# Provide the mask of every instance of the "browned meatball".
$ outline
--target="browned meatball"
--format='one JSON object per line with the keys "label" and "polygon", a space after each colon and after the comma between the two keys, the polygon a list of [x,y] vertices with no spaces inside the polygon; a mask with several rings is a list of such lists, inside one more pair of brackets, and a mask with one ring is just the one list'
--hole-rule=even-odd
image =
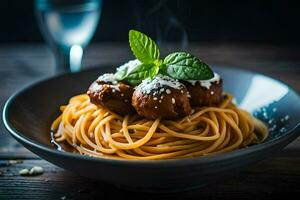
{"label": "browned meatball", "polygon": [[174,119],[188,115],[191,113],[191,108],[188,97],[188,93],[186,87],[181,83],[171,78],[166,76],[158,75],[153,80],[149,79],[144,80],[140,85],[136,87],[132,97],[132,104],[138,113],[140,115],[145,117],[149,119],[155,119],[160,117],[164,119]]}
{"label": "browned meatball", "polygon": [[216,106],[221,103],[222,99],[223,99],[222,90],[222,80],[219,75],[215,73],[215,75],[213,79],[201,81],[189,81],[185,82],[186,87],[190,95],[190,102],[191,106]]}
{"label": "browned meatball", "polygon": [[133,92],[133,88],[131,86],[121,82],[116,81],[114,78],[113,74],[105,74],[101,76],[96,80],[96,81],[92,83],[87,92],[89,96],[92,103],[101,105],[118,114],[123,115],[129,114],[134,112],[134,109],[131,104],[131,100]]}

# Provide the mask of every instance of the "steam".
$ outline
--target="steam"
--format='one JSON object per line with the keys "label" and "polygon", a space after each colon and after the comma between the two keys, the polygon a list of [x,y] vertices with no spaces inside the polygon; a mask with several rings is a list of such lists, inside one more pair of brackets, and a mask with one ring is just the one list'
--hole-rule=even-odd
{"label": "steam", "polygon": [[137,28],[142,31],[148,32],[154,32],[157,39],[156,43],[157,42],[159,46],[165,46],[164,43],[169,42],[171,37],[173,42],[179,43],[181,49],[183,50],[187,48],[188,44],[188,36],[186,31],[183,25],[168,6],[166,2],[168,0],[161,0],[157,1],[152,1],[156,3],[154,4],[145,6],[141,5],[135,5],[136,10],[134,10],[136,16],[136,20]]}

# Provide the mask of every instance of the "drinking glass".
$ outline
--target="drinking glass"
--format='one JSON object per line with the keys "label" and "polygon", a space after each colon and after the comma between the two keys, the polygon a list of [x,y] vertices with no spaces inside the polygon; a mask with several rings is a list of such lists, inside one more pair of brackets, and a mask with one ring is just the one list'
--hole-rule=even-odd
{"label": "drinking glass", "polygon": [[90,41],[96,29],[102,9],[102,0],[35,0],[35,8],[40,28],[45,39],[50,46],[55,56],[56,63],[56,67],[55,69],[56,73],[69,72],[78,72],[81,68],[81,63],[84,49]]}

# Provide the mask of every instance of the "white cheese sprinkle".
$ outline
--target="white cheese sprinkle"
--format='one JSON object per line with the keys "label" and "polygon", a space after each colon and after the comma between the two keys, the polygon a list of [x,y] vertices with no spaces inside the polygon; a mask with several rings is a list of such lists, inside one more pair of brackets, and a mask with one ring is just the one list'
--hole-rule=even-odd
{"label": "white cheese sprinkle", "polygon": [[169,94],[171,93],[171,90],[170,89],[166,89],[166,93]]}
{"label": "white cheese sprinkle", "polygon": [[100,81],[107,83],[117,84],[118,82],[115,77],[113,73],[107,73],[102,75],[100,76],[99,76],[97,80]]}
{"label": "white cheese sprinkle", "polygon": [[195,83],[200,83],[201,86],[206,88],[209,89],[211,88],[209,87],[213,84],[211,83],[217,82],[217,84],[220,80],[220,75],[216,73],[214,73],[214,77],[212,79],[206,80],[188,80],[187,82],[191,83],[193,85],[197,84]]}
{"label": "white cheese sprinkle", "polygon": [[[120,91],[118,82],[116,81],[118,80],[107,78],[111,75],[107,74],[104,74],[98,78],[97,81],[101,81],[105,83],[108,83],[109,84],[108,87],[112,88],[112,92]],[[93,91],[94,92],[95,92],[99,91],[102,87],[102,85],[97,83],[98,82],[94,82],[90,87],[89,90]],[[114,85],[110,85],[109,83],[113,84]]]}
{"label": "white cheese sprinkle", "polygon": [[191,96],[189,92],[187,92],[187,97],[190,98],[191,98]]}
{"label": "white cheese sprinkle", "polygon": [[119,83],[118,85],[109,85],[110,88],[112,88],[112,92],[114,92],[119,91],[120,93]]}
{"label": "white cheese sprinkle", "polygon": [[[138,91],[142,93],[151,94],[149,93],[153,91],[151,90],[157,90],[157,88],[166,87],[177,89],[185,88],[183,87],[185,86],[181,83],[170,77],[159,74],[155,77],[155,78],[151,80],[152,79],[148,78],[142,81],[142,83],[135,88]],[[160,89],[159,92],[163,92],[165,90]],[[166,92],[168,93],[167,91],[169,89],[166,89]],[[169,90],[169,92],[171,92],[170,89]]]}
{"label": "white cheese sprinkle", "polygon": [[98,83],[94,82],[94,84],[93,82],[89,89],[90,90],[94,92],[98,91],[101,87]]}
{"label": "white cheese sprinkle", "polygon": [[119,70],[123,70],[127,69],[125,70],[129,73],[133,70],[139,65],[142,63],[137,59],[134,60],[131,60],[126,63],[125,63],[117,68],[116,70],[119,71]]}
{"label": "white cheese sprinkle", "polygon": [[175,100],[176,99],[172,98],[172,104],[175,104]]}

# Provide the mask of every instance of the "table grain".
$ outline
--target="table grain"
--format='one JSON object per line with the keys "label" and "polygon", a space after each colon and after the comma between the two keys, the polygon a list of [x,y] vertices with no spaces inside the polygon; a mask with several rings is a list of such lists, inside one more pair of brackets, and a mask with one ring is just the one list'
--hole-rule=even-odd
{"label": "table grain", "polygon": [[[247,167],[237,174],[233,174],[230,179],[215,183],[196,190],[182,193],[157,195],[128,191],[94,180],[85,178],[59,168],[31,153],[13,139],[5,129],[1,120],[0,127],[0,199],[115,199],[119,197],[126,199],[194,199],[206,198],[213,199],[220,198],[243,199],[272,199],[294,194],[300,194],[300,142],[299,138],[289,145],[282,151],[255,165]],[[211,65],[233,66],[256,71],[284,81],[300,93],[300,47],[296,46],[255,44],[227,43],[199,43],[190,45],[186,50],[198,56]],[[13,44],[5,45],[1,44],[0,49],[0,107],[2,108],[8,97],[16,91],[26,85],[54,74],[53,70],[54,60],[50,50],[42,44]],[[113,43],[92,44],[85,52],[83,64],[84,68],[89,68],[105,66],[117,66],[133,57],[127,44]],[[19,176],[20,169],[33,167],[31,166],[40,166],[44,168],[44,174],[37,176],[29,177]],[[180,50],[180,47],[174,44],[166,44],[162,51],[164,55],[175,50]]]}

